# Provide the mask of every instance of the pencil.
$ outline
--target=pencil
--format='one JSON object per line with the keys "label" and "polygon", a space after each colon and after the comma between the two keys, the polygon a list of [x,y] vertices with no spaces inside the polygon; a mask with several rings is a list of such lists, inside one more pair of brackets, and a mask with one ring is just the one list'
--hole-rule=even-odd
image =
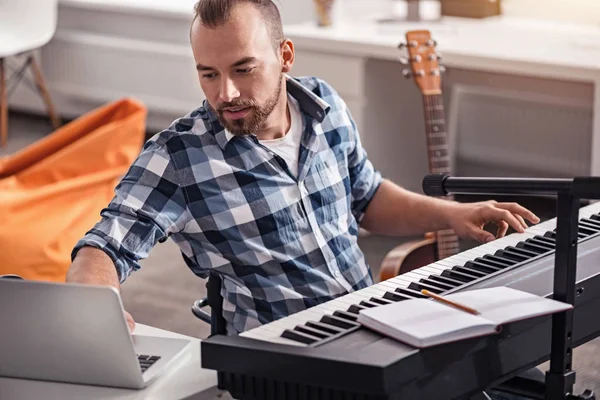
{"label": "pencil", "polygon": [[424,289],[420,292],[423,294],[430,297],[443,303],[451,306],[474,315],[479,315],[480,313],[476,310],[470,307],[451,301],[443,297],[436,294],[432,293],[425,289]]}

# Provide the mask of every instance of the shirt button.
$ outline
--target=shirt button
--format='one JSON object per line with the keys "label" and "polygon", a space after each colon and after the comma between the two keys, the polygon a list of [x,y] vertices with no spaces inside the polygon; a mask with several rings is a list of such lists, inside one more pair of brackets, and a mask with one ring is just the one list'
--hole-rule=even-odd
{"label": "shirt button", "polygon": [[335,277],[339,277],[341,274],[339,270],[335,270],[337,271],[334,271],[334,275]]}

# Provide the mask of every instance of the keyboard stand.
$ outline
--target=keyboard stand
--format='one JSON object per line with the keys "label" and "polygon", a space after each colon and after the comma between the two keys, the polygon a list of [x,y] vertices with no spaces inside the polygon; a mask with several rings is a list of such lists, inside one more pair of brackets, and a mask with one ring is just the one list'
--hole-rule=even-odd
{"label": "keyboard stand", "polygon": [[[553,299],[570,304],[575,306],[575,298],[583,293],[583,288],[576,287],[578,228],[578,212],[580,205],[580,199],[600,199],[600,177],[584,177],[571,179],[467,178],[451,178],[447,176],[430,176],[424,179],[424,191],[428,194],[437,194],[441,191],[445,194],[480,194],[519,195],[528,194],[532,195],[553,194],[557,196],[556,248],[553,289]],[[572,394],[575,381],[575,372],[572,368],[572,343],[573,309],[552,315],[552,329],[550,363],[550,368],[547,372],[544,383],[525,378],[515,377],[497,386],[499,390],[540,400],[596,400],[594,391],[586,390],[580,395]],[[436,191],[428,193],[428,189]]]}

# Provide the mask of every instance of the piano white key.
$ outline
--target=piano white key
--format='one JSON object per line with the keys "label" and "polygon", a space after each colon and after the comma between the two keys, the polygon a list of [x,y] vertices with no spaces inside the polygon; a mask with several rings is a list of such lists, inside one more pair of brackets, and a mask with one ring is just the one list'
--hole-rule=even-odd
{"label": "piano white key", "polygon": [[424,267],[420,268],[418,268],[409,272],[410,273],[402,274],[405,275],[414,274],[410,276],[414,276],[418,275],[420,279],[421,278],[426,277],[432,274],[424,270]]}

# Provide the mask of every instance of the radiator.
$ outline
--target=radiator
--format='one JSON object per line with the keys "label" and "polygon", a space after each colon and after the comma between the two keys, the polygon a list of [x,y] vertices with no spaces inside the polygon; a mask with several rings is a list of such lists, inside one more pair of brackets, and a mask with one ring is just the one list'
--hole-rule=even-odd
{"label": "radiator", "polygon": [[591,153],[590,148],[593,116],[592,104],[584,99],[557,96],[513,89],[508,90],[479,86],[457,84],[452,86],[448,119],[449,123],[448,130],[453,157],[453,170],[460,175],[485,174],[554,177],[582,175],[589,175]]}

